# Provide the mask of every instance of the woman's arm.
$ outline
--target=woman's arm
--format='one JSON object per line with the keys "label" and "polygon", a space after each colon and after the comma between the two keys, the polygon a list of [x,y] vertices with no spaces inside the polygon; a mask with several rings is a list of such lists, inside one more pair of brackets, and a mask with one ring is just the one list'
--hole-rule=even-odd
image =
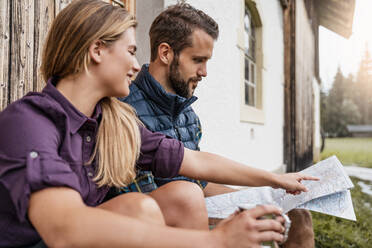
{"label": "woman's arm", "polygon": [[318,180],[317,178],[309,176],[302,175],[298,173],[276,174],[259,169],[253,168],[212,153],[203,152],[190,150],[185,148],[184,156],[180,170],[180,174],[191,178],[200,179],[216,183],[246,186],[270,186],[276,188],[280,187],[285,189],[289,192],[296,194],[302,191],[307,191],[306,187],[300,183],[303,180]]}
{"label": "woman's arm", "polygon": [[30,200],[29,217],[32,223],[46,244],[50,247],[159,247],[191,247],[190,240],[200,245],[200,247],[219,247],[214,243],[218,241],[208,232],[183,230],[182,232],[178,229],[146,223],[133,218],[128,217],[98,208],[89,207],[84,204],[78,192],[68,188],[48,188],[32,194]]}
{"label": "woman's arm", "polygon": [[77,192],[68,188],[48,188],[31,194],[30,204],[28,215],[32,223],[42,238],[49,247],[66,247],[70,248],[77,247],[125,247],[129,248],[133,247],[190,248],[196,247],[233,248],[258,246],[261,242],[273,240],[281,242],[284,236],[279,233],[283,232],[282,224],[276,220],[263,220],[259,217],[269,214],[280,215],[280,210],[273,206],[261,206],[236,214],[222,223],[212,231],[196,231],[146,223],[138,220],[101,209],[86,206]]}

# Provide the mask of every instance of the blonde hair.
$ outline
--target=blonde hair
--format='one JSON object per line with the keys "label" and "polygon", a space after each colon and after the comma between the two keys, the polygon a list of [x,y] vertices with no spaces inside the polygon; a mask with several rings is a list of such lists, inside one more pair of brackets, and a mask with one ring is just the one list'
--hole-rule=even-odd
{"label": "blonde hair", "polygon": [[[133,16],[124,9],[99,0],[75,0],[57,15],[50,29],[44,46],[41,70],[44,80],[48,80],[52,76],[60,78],[88,71],[88,66],[91,61],[88,51],[90,46],[95,40],[99,40],[108,46],[120,38],[127,29],[137,24]],[[107,97],[101,100],[102,118],[98,132],[95,149],[89,163],[97,158],[97,164],[96,175],[94,179],[99,187],[106,185],[118,187],[125,186],[132,182],[136,175],[135,164],[139,156],[141,144],[139,126],[140,122],[137,117],[133,108],[113,97]]]}

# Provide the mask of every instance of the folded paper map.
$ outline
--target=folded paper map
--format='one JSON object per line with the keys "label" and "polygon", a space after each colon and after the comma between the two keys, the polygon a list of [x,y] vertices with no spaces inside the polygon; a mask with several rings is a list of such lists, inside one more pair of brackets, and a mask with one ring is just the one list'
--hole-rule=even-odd
{"label": "folded paper map", "polygon": [[206,198],[206,202],[209,218],[225,218],[238,209],[238,206],[247,205],[256,206],[254,205],[268,204],[277,206],[283,209],[285,213],[295,208],[302,208],[355,221],[356,219],[352,203],[351,195],[349,190],[353,188],[353,184],[344,170],[343,166],[334,155],[300,172],[302,174],[318,177],[320,181],[305,180],[301,182],[310,190],[297,195],[288,194],[284,189],[274,189],[270,187],[254,187],[239,191]]}

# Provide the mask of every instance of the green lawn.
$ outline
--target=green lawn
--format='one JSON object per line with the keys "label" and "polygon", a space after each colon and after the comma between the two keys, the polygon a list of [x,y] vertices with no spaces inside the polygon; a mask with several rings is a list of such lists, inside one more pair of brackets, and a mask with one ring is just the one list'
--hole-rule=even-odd
{"label": "green lawn", "polygon": [[324,159],[335,154],[341,162],[345,165],[350,165],[354,164],[359,166],[368,167],[372,168],[372,138],[328,138],[325,142],[325,148],[321,155],[321,158]]}
{"label": "green lawn", "polygon": [[[355,222],[323,214],[312,212],[316,246],[318,248],[346,248],[353,247],[364,248],[372,247],[372,196],[362,192],[358,182],[361,182],[372,187],[372,182],[351,177],[355,186],[351,191],[354,209],[358,220]],[[327,139],[325,149],[321,155],[322,159],[326,158],[335,154],[344,165],[355,165],[367,167],[372,167],[372,138],[334,138]]]}
{"label": "green lawn", "polygon": [[355,186],[351,191],[354,209],[356,214],[357,220],[356,222],[323,214],[312,212],[315,237],[315,243],[317,248],[349,248],[353,247],[358,248],[365,248],[372,247],[372,197],[362,192],[358,182],[362,181],[364,183],[372,186],[372,182],[360,180],[352,177],[352,180]]}

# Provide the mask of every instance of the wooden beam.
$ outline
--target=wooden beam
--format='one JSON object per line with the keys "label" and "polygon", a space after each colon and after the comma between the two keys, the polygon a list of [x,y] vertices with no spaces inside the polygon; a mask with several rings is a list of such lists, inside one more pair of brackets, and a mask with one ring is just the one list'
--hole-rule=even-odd
{"label": "wooden beam", "polygon": [[295,75],[296,69],[295,56],[296,48],[295,44],[296,28],[296,9],[295,0],[289,0],[287,8],[283,10],[284,25],[284,70],[285,82],[284,93],[285,97],[284,102],[285,114],[284,137],[284,161],[287,166],[287,171],[291,172],[295,171],[295,160],[296,148],[295,131],[296,109],[295,103],[296,98],[295,93]]}
{"label": "wooden beam", "polygon": [[10,33],[9,29],[10,25],[10,18],[11,14],[10,1],[0,1],[0,112],[8,105],[9,101],[9,65],[10,59],[9,61],[10,45]]}
{"label": "wooden beam", "polygon": [[41,91],[45,85],[45,82],[41,74],[40,69],[42,58],[42,52],[43,48],[49,28],[55,16],[55,0],[45,0],[41,1],[35,1],[35,23],[34,28],[35,26],[34,35],[34,54],[33,69],[34,73],[33,80],[33,91]]}
{"label": "wooden beam", "polygon": [[11,50],[10,89],[10,102],[17,100],[25,94],[33,89],[33,61],[34,53],[33,55],[34,33],[34,2],[31,0],[14,0],[12,3],[11,14],[12,18],[11,23]]}
{"label": "wooden beam", "polygon": [[53,16],[57,16],[58,13],[65,7],[70,3],[73,1],[71,0],[55,0],[55,15]]}

